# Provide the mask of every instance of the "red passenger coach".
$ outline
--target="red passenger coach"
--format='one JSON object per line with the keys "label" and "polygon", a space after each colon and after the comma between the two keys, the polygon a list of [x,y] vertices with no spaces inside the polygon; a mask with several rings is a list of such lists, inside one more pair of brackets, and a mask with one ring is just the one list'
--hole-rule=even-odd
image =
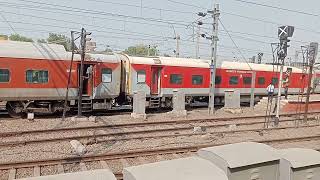
{"label": "red passenger coach", "polygon": [[134,91],[144,91],[148,98],[150,107],[167,106],[171,106],[171,101],[174,89],[178,89],[184,92],[186,96],[191,97],[204,96],[208,96],[210,75],[208,60],[175,58],[165,57],[146,58],[140,57],[129,57],[127,62],[128,80],[127,95],[132,96]]}
{"label": "red passenger coach", "polygon": [[[129,78],[127,92],[128,96],[132,96],[134,91],[145,91],[150,107],[167,106],[171,105],[172,98],[174,89],[178,89],[186,94],[186,101],[189,103],[196,101],[208,102],[210,79],[209,60],[162,57],[147,58],[139,57],[129,57],[127,67]],[[251,90],[252,72],[256,72],[255,89],[255,96],[266,96],[266,87],[272,82],[278,87],[279,67],[273,65],[246,63],[224,61],[221,66],[218,66],[216,74],[216,82],[215,101],[218,103],[223,103],[224,99],[224,91],[232,89],[236,89],[240,91],[241,96],[244,101],[248,100]],[[307,80],[301,69],[285,66],[283,71],[291,71],[289,79],[290,79],[289,91],[290,94],[298,94],[302,87],[305,87]]]}
{"label": "red passenger coach", "polygon": [[[71,53],[66,51],[62,45],[23,42],[1,41],[0,46],[0,101],[7,101],[7,110],[13,116],[19,115],[23,112],[57,112],[63,109],[63,101],[66,95],[68,77],[71,57]],[[112,100],[120,94],[121,63],[120,56],[112,56],[93,54],[88,54],[86,57],[83,74],[85,75],[83,92],[84,94],[84,103],[91,105],[84,108],[88,110],[97,109],[106,109],[111,107]],[[78,94],[79,72],[80,57],[77,54],[71,69],[71,82],[69,86],[69,102],[70,106],[75,106]]]}
{"label": "red passenger coach", "polygon": [[[79,77],[81,73],[85,76],[83,91],[83,111],[102,110],[107,110],[119,104],[131,104],[135,91],[144,91],[147,97],[148,107],[172,107],[173,90],[177,89],[186,95],[186,103],[201,102],[208,102],[210,79],[210,60],[163,57],[133,57],[121,54],[108,55],[87,53],[84,62],[84,71],[80,73],[80,55],[75,55],[73,64],[71,68],[71,82],[69,86],[69,92],[68,103],[70,108],[77,108]],[[0,46],[0,101],[6,102],[6,107],[10,115],[17,116],[27,112],[40,112],[51,113],[64,110],[63,103],[66,95],[68,78],[71,61],[71,53],[66,51],[62,45],[22,42],[1,41]],[[271,65],[223,61],[221,66],[217,66],[216,77],[215,103],[223,103],[225,90],[235,89],[239,90],[243,101],[247,100],[251,90],[252,73],[256,72],[255,85],[255,95],[258,97],[267,95],[266,88],[271,81],[278,86],[279,67]],[[284,67],[284,71],[289,74],[289,94],[296,94],[307,86],[307,75],[300,69],[292,67]],[[319,77],[316,73],[313,78],[316,86],[319,82]]]}

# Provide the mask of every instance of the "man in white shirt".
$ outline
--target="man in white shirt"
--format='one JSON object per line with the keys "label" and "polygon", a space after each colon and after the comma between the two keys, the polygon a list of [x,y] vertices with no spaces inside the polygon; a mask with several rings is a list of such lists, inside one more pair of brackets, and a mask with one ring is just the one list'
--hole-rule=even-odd
{"label": "man in white shirt", "polygon": [[268,101],[272,101],[273,96],[275,87],[274,86],[272,82],[271,82],[267,88],[268,97]]}

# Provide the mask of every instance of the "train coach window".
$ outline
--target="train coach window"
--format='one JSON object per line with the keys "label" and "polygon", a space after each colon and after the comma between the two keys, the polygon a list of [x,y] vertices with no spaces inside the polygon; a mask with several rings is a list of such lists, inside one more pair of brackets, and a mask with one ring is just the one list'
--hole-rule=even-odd
{"label": "train coach window", "polygon": [[217,85],[221,84],[222,80],[222,77],[220,76],[216,76],[215,79],[215,84]]}
{"label": "train coach window", "polygon": [[113,82],[112,81],[112,69],[108,68],[103,68],[101,72],[102,80],[102,82],[107,83]]}
{"label": "train coach window", "polygon": [[182,84],[183,78],[181,74],[171,74],[170,77],[170,83],[173,84]]}
{"label": "train coach window", "polygon": [[237,85],[238,83],[238,77],[236,76],[232,76],[231,78],[230,76],[229,83],[231,85]]}
{"label": "train coach window", "polygon": [[258,84],[260,85],[264,85],[265,83],[265,78],[263,77],[259,77],[258,80]]}
{"label": "train coach window", "polygon": [[48,71],[44,70],[27,70],[26,73],[26,79],[27,83],[48,83]]}
{"label": "train coach window", "polygon": [[273,77],[272,79],[272,83],[275,85],[278,84],[278,78]]}
{"label": "train coach window", "polygon": [[203,83],[203,76],[201,75],[192,75],[192,85],[202,85]]}
{"label": "train coach window", "polygon": [[4,83],[9,82],[10,78],[10,73],[8,69],[0,69],[0,83]]}
{"label": "train coach window", "polygon": [[250,77],[243,77],[243,84],[247,85],[251,85],[252,78]]}
{"label": "train coach window", "polygon": [[145,70],[140,70],[138,71],[137,72],[137,83],[145,83],[146,81],[146,74]]}

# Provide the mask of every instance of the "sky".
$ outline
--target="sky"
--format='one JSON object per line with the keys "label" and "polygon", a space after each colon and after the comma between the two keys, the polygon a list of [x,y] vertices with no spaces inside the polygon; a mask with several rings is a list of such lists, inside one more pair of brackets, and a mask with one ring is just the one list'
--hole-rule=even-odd
{"label": "sky", "polygon": [[[320,35],[318,28],[320,24],[320,14],[319,9],[320,1],[316,0],[301,1],[295,0],[243,0],[267,5],[299,11],[299,13],[276,9],[245,3],[241,0],[157,0],[29,0],[0,0],[0,28],[1,34],[11,34],[16,33],[36,39],[46,38],[49,32],[64,34],[70,36],[70,30],[80,31],[82,27],[92,33],[92,39],[97,43],[98,49],[104,49],[108,47],[115,51],[122,51],[130,46],[141,44],[157,46],[161,54],[173,55],[176,48],[175,34],[180,35],[180,56],[194,58],[196,51],[196,34],[197,28],[193,24],[199,20],[198,12],[205,12],[213,7],[213,4],[218,3],[221,11],[219,28],[218,57],[218,61],[227,60],[244,61],[260,52],[264,53],[263,62],[272,62],[272,54],[271,43],[277,43],[277,28],[281,25],[290,25],[295,26],[294,35],[291,39],[288,58],[294,60],[296,51],[300,51],[302,46],[307,45],[311,42],[318,42]],[[200,58],[210,59],[210,41],[204,38],[200,38]],[[209,15],[204,18],[200,33],[210,35],[212,31],[212,19]]]}

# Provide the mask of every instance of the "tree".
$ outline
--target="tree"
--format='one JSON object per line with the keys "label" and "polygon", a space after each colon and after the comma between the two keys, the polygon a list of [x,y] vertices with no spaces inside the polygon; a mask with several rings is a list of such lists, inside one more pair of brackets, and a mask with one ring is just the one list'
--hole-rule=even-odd
{"label": "tree", "polygon": [[49,37],[47,38],[47,42],[50,43],[59,44],[64,46],[67,51],[70,51],[71,49],[71,42],[70,38],[69,38],[66,36],[61,34],[49,33]]}
{"label": "tree", "polygon": [[9,37],[9,38],[11,41],[15,41],[30,42],[34,42],[32,39],[24,36],[22,36],[18,34],[11,34]]}
{"label": "tree", "polygon": [[8,36],[6,35],[5,35],[0,34],[0,39],[3,40],[8,40]]}
{"label": "tree", "polygon": [[99,54],[111,54],[113,51],[111,49],[107,48],[105,50],[97,51],[92,52],[90,53]]}
{"label": "tree", "polygon": [[149,51],[149,56],[156,56],[158,53],[158,49],[157,51],[156,47],[147,46],[142,44],[134,46],[132,46],[128,47],[124,52],[125,53],[132,56],[139,56],[144,57],[148,56],[148,49]]}
{"label": "tree", "polygon": [[38,39],[37,42],[40,43],[46,43],[48,42],[44,39]]}

